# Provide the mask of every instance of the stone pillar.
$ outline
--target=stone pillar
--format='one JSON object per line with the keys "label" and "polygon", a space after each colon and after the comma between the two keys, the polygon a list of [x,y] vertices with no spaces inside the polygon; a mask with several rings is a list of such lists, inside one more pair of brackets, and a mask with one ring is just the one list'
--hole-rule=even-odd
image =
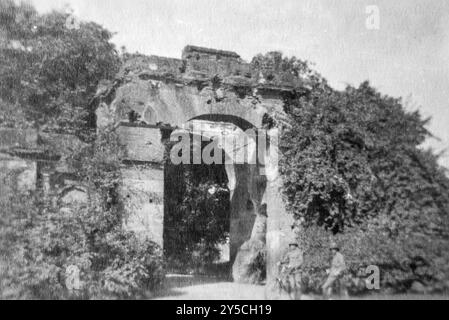
{"label": "stone pillar", "polygon": [[[241,246],[250,239],[256,217],[255,208],[249,191],[251,176],[250,166],[246,164],[234,164],[235,188],[232,192],[231,201],[231,211],[230,215],[231,219],[230,228],[230,261],[233,263]],[[227,170],[227,171],[229,175],[229,170]]]}
{"label": "stone pillar", "polygon": [[293,227],[294,223],[294,219],[292,215],[287,212],[281,189],[283,183],[282,178],[279,173],[278,160],[278,145],[277,140],[278,134],[277,130],[273,130],[273,132],[269,132],[270,142],[269,151],[266,156],[265,166],[262,170],[265,174],[267,178],[267,185],[264,200],[267,205],[267,235],[266,239],[267,243],[267,278],[266,299],[279,299],[279,291],[276,287],[276,279],[279,275],[278,263],[288,250],[289,242],[294,235]]}
{"label": "stone pillar", "polygon": [[243,207],[239,212],[239,217],[237,221],[239,224],[239,228],[235,227],[233,230],[231,223],[231,240],[234,240],[233,250],[235,262],[233,258],[233,278],[236,282],[252,284],[257,284],[264,280],[264,268],[254,268],[254,263],[260,261],[261,256],[265,256],[266,246],[267,206],[263,202],[266,186],[266,177],[260,175],[259,167],[256,165],[247,164],[241,166],[246,170],[241,170],[240,174],[242,185],[241,191],[234,193],[244,195],[242,203]]}
{"label": "stone pillar", "polygon": [[278,290],[273,290],[273,287],[275,280],[279,275],[278,263],[288,250],[289,242],[293,235],[292,227],[294,222],[293,216],[286,211],[284,202],[281,193],[280,188],[282,184],[282,180],[279,178],[273,181],[269,181],[266,192],[267,212],[268,217],[267,222],[267,293],[267,299],[277,299]]}

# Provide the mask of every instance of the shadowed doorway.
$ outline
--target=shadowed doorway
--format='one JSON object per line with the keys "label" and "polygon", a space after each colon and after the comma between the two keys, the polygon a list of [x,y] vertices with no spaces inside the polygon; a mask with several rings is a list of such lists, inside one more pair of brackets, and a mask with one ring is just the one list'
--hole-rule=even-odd
{"label": "shadowed doorway", "polygon": [[[164,226],[164,252],[169,272],[181,274],[191,274],[210,275],[228,279],[231,273],[229,248],[230,226],[230,194],[225,164],[186,164],[174,165],[168,159],[165,168],[165,203]],[[202,144],[207,145],[207,141]]]}

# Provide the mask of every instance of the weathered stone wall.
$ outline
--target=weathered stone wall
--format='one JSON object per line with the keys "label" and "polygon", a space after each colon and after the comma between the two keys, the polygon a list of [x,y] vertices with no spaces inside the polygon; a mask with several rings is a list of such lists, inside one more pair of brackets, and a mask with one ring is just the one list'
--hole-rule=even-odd
{"label": "weathered stone wall", "polygon": [[247,63],[243,62],[237,54],[230,52],[188,46],[183,53],[183,60],[150,56],[136,56],[127,61],[113,83],[105,83],[98,91],[98,95],[95,101],[98,107],[97,112],[98,122],[101,127],[107,122],[129,121],[130,112],[135,112],[138,116],[138,121],[151,125],[162,124],[167,124],[174,127],[179,126],[196,117],[208,114],[231,115],[238,117],[247,121],[257,128],[262,126],[263,116],[267,113],[271,113],[282,110],[282,96],[292,91],[293,86],[289,86],[274,76],[271,82],[265,79],[263,73]]}
{"label": "weathered stone wall", "polygon": [[182,56],[183,59],[186,63],[186,73],[194,76],[203,75],[207,77],[211,75],[218,75],[227,77],[230,76],[241,76],[246,78],[250,78],[252,77],[250,65],[242,60],[239,55],[233,52],[205,48],[201,48],[193,46],[187,46],[184,50]]}
{"label": "weathered stone wall", "polygon": [[164,158],[165,148],[162,142],[162,130],[156,127],[142,126],[131,126],[126,124],[119,127],[117,130],[121,144],[125,147],[125,160],[144,162],[162,165]]}
{"label": "weathered stone wall", "polygon": [[123,183],[122,195],[125,200],[125,208],[128,213],[125,225],[127,229],[136,232],[141,239],[148,239],[153,241],[163,247],[163,241],[164,202],[164,174],[163,167],[153,164],[148,164],[144,165],[129,165],[122,169]]}
{"label": "weathered stone wall", "polygon": [[125,199],[125,209],[127,212],[127,217],[125,227],[129,230],[136,232],[141,239],[148,239],[153,241],[163,247],[164,196],[164,159],[165,147],[163,143],[163,130],[155,126],[135,126],[128,124],[124,124],[117,129],[121,143],[125,149],[125,162],[122,169],[123,184],[121,192],[123,199]]}

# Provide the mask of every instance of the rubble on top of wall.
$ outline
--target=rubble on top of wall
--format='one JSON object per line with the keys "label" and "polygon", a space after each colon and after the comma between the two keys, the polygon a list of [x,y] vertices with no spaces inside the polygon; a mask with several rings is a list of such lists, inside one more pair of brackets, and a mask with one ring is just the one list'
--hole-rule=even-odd
{"label": "rubble on top of wall", "polygon": [[178,59],[154,56],[130,55],[113,81],[100,83],[96,96],[91,105],[97,109],[97,124],[99,128],[126,122],[137,124],[156,125],[161,124],[176,127],[201,114],[215,113],[220,114],[230,113],[249,121],[255,125],[260,127],[262,116],[282,102],[283,95],[302,91],[307,86],[302,79],[282,70],[278,65],[261,65],[246,62],[235,52],[218,50],[192,46],[187,46],[182,53],[182,59]]}
{"label": "rubble on top of wall", "polygon": [[177,59],[155,56],[134,55],[125,62],[118,75],[119,78],[123,78],[137,76],[142,80],[158,79],[175,80],[181,77],[185,70],[185,61]]}
{"label": "rubble on top of wall", "polygon": [[137,78],[141,80],[171,82],[183,85],[195,84],[203,82],[209,83],[215,78],[220,78],[222,84],[226,86],[245,87],[286,91],[298,89],[305,85],[302,79],[284,72],[273,66],[260,66],[246,62],[235,52],[218,50],[193,46],[187,46],[183,51],[181,59],[153,56],[147,56],[139,54],[130,55],[119,72],[115,81],[101,84],[97,96],[106,96],[113,93],[112,87],[118,87]]}

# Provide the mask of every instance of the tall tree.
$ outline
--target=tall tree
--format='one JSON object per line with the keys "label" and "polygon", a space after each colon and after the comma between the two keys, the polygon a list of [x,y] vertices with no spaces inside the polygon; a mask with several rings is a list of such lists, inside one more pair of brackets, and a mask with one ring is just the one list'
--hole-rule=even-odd
{"label": "tall tree", "polygon": [[87,128],[92,127],[95,123],[94,111],[89,106],[100,80],[114,77],[118,69],[120,61],[114,46],[110,41],[113,34],[93,22],[76,22],[70,14],[55,11],[48,14],[41,15],[30,5],[23,3],[17,4],[11,0],[0,0],[0,104],[3,115],[0,119],[0,126],[16,126],[19,122],[26,126],[32,126],[55,130],[60,130],[84,136]]}

